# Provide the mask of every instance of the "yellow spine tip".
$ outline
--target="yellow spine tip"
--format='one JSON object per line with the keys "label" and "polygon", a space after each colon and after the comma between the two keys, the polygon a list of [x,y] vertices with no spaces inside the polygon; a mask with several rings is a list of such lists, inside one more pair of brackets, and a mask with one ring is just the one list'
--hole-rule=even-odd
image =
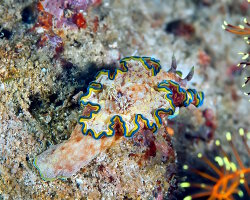
{"label": "yellow spine tip", "polygon": [[222,167],[224,163],[222,158],[218,156],[217,156],[213,159],[216,161],[220,167]]}
{"label": "yellow spine tip", "polygon": [[186,170],[188,170],[189,166],[188,168],[188,165],[183,165],[183,169]]}
{"label": "yellow spine tip", "polygon": [[246,135],[248,140],[250,140],[250,133],[249,131]]}
{"label": "yellow spine tip", "polygon": [[246,28],[242,25],[237,26],[241,29],[245,29]]}
{"label": "yellow spine tip", "polygon": [[224,19],[224,25],[227,26],[228,24]]}
{"label": "yellow spine tip", "polygon": [[231,141],[232,137],[231,139],[231,134],[232,133],[228,132],[226,134],[226,139],[229,141]]}
{"label": "yellow spine tip", "polygon": [[180,183],[180,185],[183,189],[184,188],[190,187],[190,183],[188,182],[182,182],[184,183]]}
{"label": "yellow spine tip", "polygon": [[241,128],[239,130],[239,134],[240,136],[244,136],[245,135],[244,130],[245,129]]}
{"label": "yellow spine tip", "polygon": [[220,141],[217,139],[215,142],[216,146],[220,146]]}
{"label": "yellow spine tip", "polygon": [[237,168],[236,164],[232,162],[230,164],[232,171],[232,172],[236,172]]}
{"label": "yellow spine tip", "polygon": [[224,31],[225,29],[227,28],[223,25],[221,26]]}
{"label": "yellow spine tip", "polygon": [[244,184],[245,180],[244,179],[240,179],[240,183],[243,184]]}
{"label": "yellow spine tip", "polygon": [[247,54],[243,56],[242,59],[245,60],[249,57],[249,54]]}
{"label": "yellow spine tip", "polygon": [[246,23],[247,25],[248,22],[246,18],[244,18],[244,23]]}
{"label": "yellow spine tip", "polygon": [[227,157],[224,157],[223,160],[227,171],[229,171],[231,167],[230,163]]}
{"label": "yellow spine tip", "polygon": [[202,153],[198,153],[197,157],[200,158],[202,158]]}
{"label": "yellow spine tip", "polygon": [[191,196],[187,196],[182,200],[192,200],[192,197]]}
{"label": "yellow spine tip", "polygon": [[243,198],[244,194],[242,190],[239,190],[238,193],[239,197],[242,198]]}

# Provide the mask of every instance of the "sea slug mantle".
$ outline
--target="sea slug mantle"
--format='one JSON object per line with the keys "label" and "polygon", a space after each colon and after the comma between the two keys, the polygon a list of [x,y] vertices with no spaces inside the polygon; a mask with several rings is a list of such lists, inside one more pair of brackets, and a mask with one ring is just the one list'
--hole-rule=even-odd
{"label": "sea slug mantle", "polygon": [[96,155],[119,142],[124,138],[130,138],[135,134],[139,134],[143,131],[148,130],[155,132],[163,125],[166,125],[165,118],[167,117],[171,118],[177,115],[180,107],[186,107],[192,104],[198,107],[203,104],[204,96],[203,92],[198,92],[194,89],[185,89],[187,81],[191,79],[194,72],[193,67],[186,78],[182,79],[179,71],[176,71],[177,68],[175,58],[173,57],[171,68],[168,72],[161,70],[160,61],[150,57],[140,57],[134,56],[123,58],[120,62],[120,67],[112,73],[107,70],[100,71],[96,76],[95,80],[90,83],[86,93],[80,99],[80,103],[83,108],[83,114],[79,119],[79,123],[73,131],[69,140],[61,144],[53,146],[38,156],[34,161],[34,166],[38,169],[41,176],[45,181],[61,178],[69,177],[76,173],[78,170],[88,164]]}

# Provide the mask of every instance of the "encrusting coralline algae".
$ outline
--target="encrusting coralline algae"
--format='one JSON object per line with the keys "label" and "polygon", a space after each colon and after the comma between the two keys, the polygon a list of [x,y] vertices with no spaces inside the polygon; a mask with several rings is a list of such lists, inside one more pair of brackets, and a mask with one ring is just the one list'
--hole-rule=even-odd
{"label": "encrusting coralline algae", "polygon": [[176,71],[176,61],[173,57],[172,66],[168,72],[161,70],[160,61],[149,57],[134,57],[123,58],[120,62],[120,69],[116,69],[113,73],[107,70],[100,71],[96,76],[95,80],[90,83],[86,93],[80,98],[80,102],[83,107],[83,114],[79,119],[79,123],[73,131],[69,140],[61,144],[51,147],[46,151],[39,155],[34,161],[34,165],[38,169],[41,176],[46,181],[58,178],[66,178],[71,176],[76,173],[79,169],[87,165],[96,155],[119,142],[125,137],[129,138],[136,134],[141,134],[148,130],[154,133],[163,125],[166,126],[165,116],[171,118],[178,114],[178,107],[186,107],[192,104],[198,107],[203,104],[204,96],[203,92],[198,92],[194,89],[184,89],[187,81],[191,79],[193,75],[193,67],[186,78],[182,79],[180,72]]}

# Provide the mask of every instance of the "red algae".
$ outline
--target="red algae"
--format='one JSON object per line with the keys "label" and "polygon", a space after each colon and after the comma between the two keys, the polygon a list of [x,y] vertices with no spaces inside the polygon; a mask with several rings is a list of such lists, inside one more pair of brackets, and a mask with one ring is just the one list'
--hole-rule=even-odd
{"label": "red algae", "polygon": [[84,18],[82,13],[76,13],[78,14],[74,14],[72,18],[73,23],[77,25],[78,28],[84,28],[84,30],[87,26],[87,23],[85,18]]}
{"label": "red algae", "polygon": [[96,33],[98,29],[99,23],[99,19],[96,15],[93,21],[93,32]]}

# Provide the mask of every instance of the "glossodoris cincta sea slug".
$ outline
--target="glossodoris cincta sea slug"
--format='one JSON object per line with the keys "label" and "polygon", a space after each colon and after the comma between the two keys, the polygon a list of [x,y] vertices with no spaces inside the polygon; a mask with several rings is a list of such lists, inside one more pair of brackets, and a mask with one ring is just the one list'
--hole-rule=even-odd
{"label": "glossodoris cincta sea slug", "polygon": [[86,93],[80,99],[80,103],[83,108],[83,114],[79,119],[79,123],[75,128],[71,135],[70,139],[61,144],[55,145],[36,157],[34,161],[34,166],[38,169],[41,176],[45,181],[61,178],[66,178],[71,176],[76,173],[79,169],[85,166],[102,151],[118,143],[124,138],[129,138],[136,134],[140,134],[141,132],[149,129],[153,132],[157,132],[161,125],[166,125],[166,119],[177,115],[180,107],[186,107],[192,104],[197,107],[203,105],[204,96],[203,92],[198,92],[194,89],[186,89],[186,82],[191,79],[193,75],[193,68],[187,76],[182,80],[180,71],[176,71],[176,62],[174,56],[170,70],[167,72],[161,69],[160,61],[150,57],[137,57],[135,56],[123,58],[120,62],[120,67],[112,73],[107,70],[103,70],[98,73],[94,81],[90,83]]}

